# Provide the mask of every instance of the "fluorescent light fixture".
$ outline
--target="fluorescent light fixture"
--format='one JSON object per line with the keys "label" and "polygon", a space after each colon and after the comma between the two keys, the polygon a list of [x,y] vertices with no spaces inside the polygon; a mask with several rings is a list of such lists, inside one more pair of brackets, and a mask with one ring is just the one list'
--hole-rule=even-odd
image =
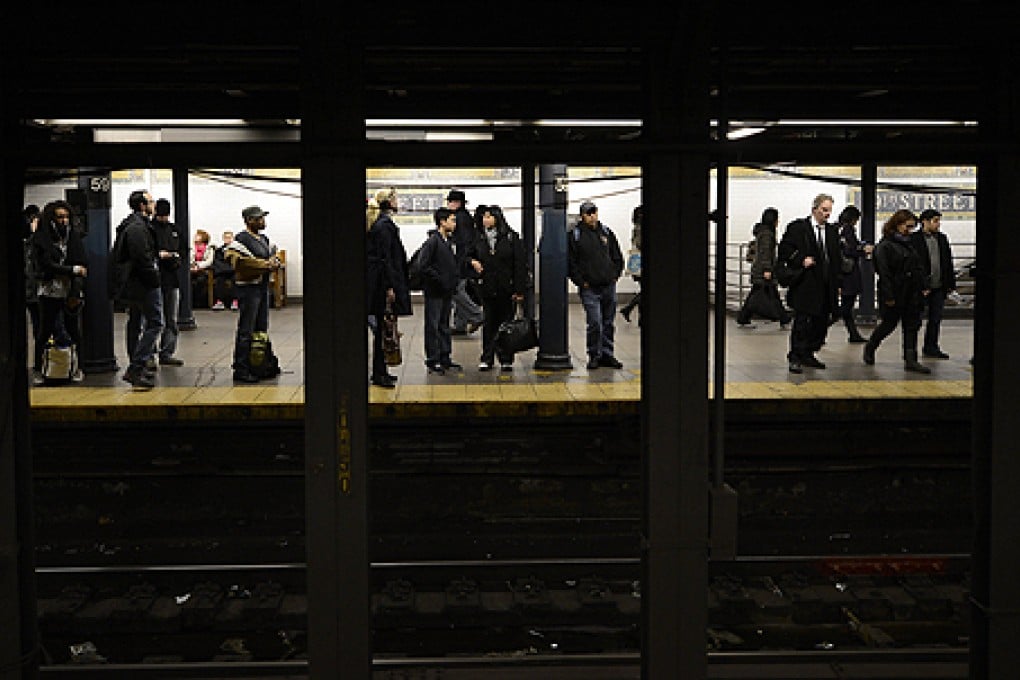
{"label": "fluorescent light fixture", "polygon": [[726,135],[728,140],[734,140],[749,137],[764,132],[767,127],[743,127],[735,129],[729,130]]}
{"label": "fluorescent light fixture", "polygon": [[783,126],[842,126],[851,127],[884,126],[918,127],[929,126],[976,126],[978,121],[929,120],[906,119],[902,120],[822,120],[806,119],[802,120],[792,119],[780,119],[776,124]]}
{"label": "fluorescent light fixture", "polygon": [[492,141],[494,134],[487,132],[468,132],[446,131],[429,131],[425,133],[425,141],[429,142],[450,141]]}
{"label": "fluorescent light fixture", "polygon": [[36,119],[35,122],[42,125],[65,126],[128,127],[150,127],[155,128],[173,126],[245,126],[249,123],[242,119]]}
{"label": "fluorescent light fixture", "polygon": [[477,127],[489,125],[489,121],[482,119],[367,119],[365,124],[369,127],[416,127],[420,128],[437,127]]}
{"label": "fluorescent light fixture", "polygon": [[540,119],[532,123],[537,126],[562,127],[638,127],[642,126],[642,120],[605,120],[559,119]]}

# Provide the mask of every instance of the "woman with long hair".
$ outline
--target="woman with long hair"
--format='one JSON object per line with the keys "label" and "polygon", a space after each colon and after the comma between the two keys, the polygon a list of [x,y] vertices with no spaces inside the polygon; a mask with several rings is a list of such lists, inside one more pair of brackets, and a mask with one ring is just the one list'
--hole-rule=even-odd
{"label": "woman with long hair", "polygon": [[861,258],[870,255],[873,250],[873,245],[863,243],[858,237],[855,229],[861,215],[860,209],[853,205],[849,205],[842,210],[837,219],[842,257],[841,263],[840,314],[848,332],[848,343],[863,343],[867,341],[858,331],[853,314],[855,302],[862,289]]}
{"label": "woman with long hair", "polygon": [[881,240],[874,250],[874,257],[878,274],[878,293],[880,322],[864,346],[863,359],[866,364],[874,365],[876,349],[900,322],[901,328],[904,366],[905,370],[921,373],[931,373],[930,369],[918,362],[917,342],[921,319],[924,279],[923,269],[917,253],[911,244],[910,235],[916,224],[916,216],[909,210],[899,209],[883,224]]}
{"label": "woman with long hair", "polygon": [[751,288],[736,318],[738,325],[744,328],[753,328],[751,321],[753,314],[779,322],[784,327],[791,322],[791,315],[783,305],[773,273],[775,267],[777,254],[779,211],[773,207],[765,208],[758,223],[754,225],[752,231],[755,241],[754,259],[751,268]]}
{"label": "woman with long hair", "polygon": [[400,237],[400,230],[391,217],[397,210],[397,193],[394,187],[379,189],[366,203],[367,263],[366,307],[374,322],[369,321],[373,332],[373,347],[371,384],[384,388],[394,389],[397,376],[388,373],[383,346],[383,318],[388,311],[398,316],[410,316],[412,311],[408,282],[407,255]]}

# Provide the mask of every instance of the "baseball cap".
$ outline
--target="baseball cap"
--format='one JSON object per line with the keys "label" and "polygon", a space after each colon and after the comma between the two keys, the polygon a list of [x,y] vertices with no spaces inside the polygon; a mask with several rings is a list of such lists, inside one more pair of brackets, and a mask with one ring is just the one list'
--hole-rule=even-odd
{"label": "baseball cap", "polygon": [[249,220],[247,219],[262,217],[269,214],[267,211],[263,211],[259,206],[250,206],[243,209],[241,213],[244,220]]}
{"label": "baseball cap", "polygon": [[597,211],[598,209],[594,203],[590,201],[583,201],[580,206],[579,213],[582,215],[589,214]]}

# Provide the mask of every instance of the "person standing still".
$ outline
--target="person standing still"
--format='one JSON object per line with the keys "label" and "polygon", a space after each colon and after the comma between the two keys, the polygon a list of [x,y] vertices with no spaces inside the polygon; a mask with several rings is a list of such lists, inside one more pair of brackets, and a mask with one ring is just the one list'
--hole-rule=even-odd
{"label": "person standing still", "polygon": [[483,312],[481,306],[472,296],[468,287],[474,284],[463,275],[467,271],[465,256],[468,249],[475,241],[476,231],[474,219],[466,208],[466,196],[462,190],[452,189],[447,196],[447,208],[455,214],[456,227],[453,233],[453,244],[461,276],[453,296],[453,325],[451,333],[458,335],[468,335],[476,331],[483,323]]}
{"label": "person standing still", "polygon": [[397,191],[393,187],[379,190],[366,204],[367,254],[366,273],[366,309],[371,320],[370,326],[373,334],[372,364],[370,384],[390,390],[395,387],[398,376],[389,373],[385,358],[383,339],[384,333],[384,316],[388,311],[397,316],[409,316],[413,313],[408,281],[408,267],[406,250],[401,239],[400,230],[393,218],[398,206]]}
{"label": "person standing still", "polygon": [[836,300],[840,255],[838,232],[835,225],[827,223],[833,208],[833,198],[826,194],[819,194],[813,199],[811,213],[808,217],[796,219],[788,224],[779,245],[777,258],[792,274],[786,299],[794,314],[788,357],[790,373],[802,373],[804,366],[823,370],[826,366],[814,356],[824,343],[832,313],[836,308]]}
{"label": "person standing still", "polygon": [[[178,318],[180,298],[179,280],[180,254],[180,243],[179,234],[174,223],[170,221],[170,201],[160,198],[156,201],[153,225],[155,230],[163,310],[164,322],[158,350],[158,364],[166,366],[181,366],[185,363],[175,356],[179,335]],[[149,368],[155,367],[154,362]]]}
{"label": "person standing still", "polygon": [[452,361],[451,354],[452,350],[450,324],[453,295],[457,289],[460,272],[457,259],[453,250],[452,235],[457,227],[455,214],[447,208],[438,208],[433,217],[437,228],[430,231],[428,239],[422,247],[420,257],[425,303],[424,340],[425,362],[430,372],[443,374],[450,369],[462,369],[461,365]]}
{"label": "person standing still", "polygon": [[232,367],[234,380],[247,383],[255,383],[260,380],[251,370],[249,359],[253,332],[268,332],[269,289],[268,285],[270,273],[281,268],[281,262],[276,256],[276,248],[270,244],[269,239],[262,233],[266,227],[265,216],[269,214],[258,206],[250,206],[241,210],[246,229],[237,235],[225,249],[225,256],[235,271],[235,287],[236,297],[239,302],[239,314],[236,332]]}
{"label": "person standing still", "polygon": [[919,214],[920,228],[911,235],[913,246],[918,252],[925,278],[925,287],[928,291],[924,300],[925,307],[922,313],[925,326],[921,352],[925,358],[949,359],[949,355],[940,348],[940,330],[946,298],[949,293],[956,290],[956,277],[951,248],[946,235],[940,231],[942,213],[934,209],[926,209]]}
{"label": "person standing still", "polygon": [[122,240],[118,254],[118,262],[126,265],[128,273],[122,291],[114,291],[114,296],[122,300],[129,309],[125,337],[130,364],[121,378],[138,390],[148,390],[155,386],[154,374],[148,366],[156,351],[163,327],[162,295],[157,260],[156,236],[151,220],[154,210],[154,202],[149,191],[136,190],[131,193],[128,200],[132,213],[125,218],[117,228],[118,239]]}
{"label": "person standing still", "polygon": [[599,221],[597,205],[585,200],[580,207],[580,218],[568,235],[568,277],[577,287],[586,314],[586,347],[588,358],[586,369],[591,370],[603,367],[619,369],[624,366],[614,355],[614,344],[616,301],[616,283],[623,271],[623,257],[616,237],[613,231]]}

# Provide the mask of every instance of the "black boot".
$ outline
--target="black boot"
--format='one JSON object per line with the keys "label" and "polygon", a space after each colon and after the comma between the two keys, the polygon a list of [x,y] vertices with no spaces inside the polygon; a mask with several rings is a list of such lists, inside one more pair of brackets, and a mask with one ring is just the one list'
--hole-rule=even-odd
{"label": "black boot", "polygon": [[863,361],[868,365],[874,365],[875,361],[875,353],[877,349],[877,345],[870,340],[867,340],[863,350]]}
{"label": "black boot", "polygon": [[860,334],[858,330],[854,319],[851,318],[844,321],[848,331],[848,343],[864,343],[868,341]]}
{"label": "black boot", "polygon": [[904,355],[904,366],[905,370],[920,373],[927,374],[931,374],[931,369],[918,362],[918,354],[916,349],[912,350],[905,350]]}

